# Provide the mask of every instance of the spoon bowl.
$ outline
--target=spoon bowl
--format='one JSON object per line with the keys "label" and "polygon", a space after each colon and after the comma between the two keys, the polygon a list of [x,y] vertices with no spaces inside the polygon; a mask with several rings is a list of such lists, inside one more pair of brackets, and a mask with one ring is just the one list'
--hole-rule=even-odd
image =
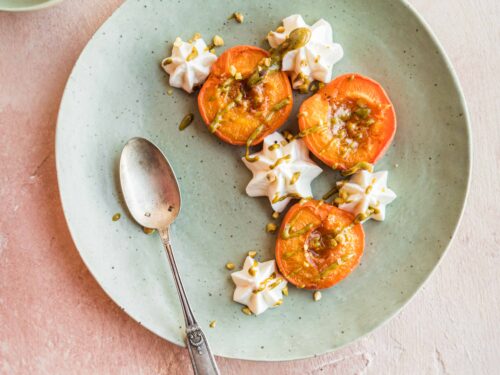
{"label": "spoon bowl", "polygon": [[174,173],[164,154],[151,142],[143,138],[136,137],[129,140],[122,151],[120,161],[120,181],[125,200],[129,210],[134,219],[142,226],[155,229],[166,228],[175,220],[179,213],[181,205],[181,197],[179,187]]}

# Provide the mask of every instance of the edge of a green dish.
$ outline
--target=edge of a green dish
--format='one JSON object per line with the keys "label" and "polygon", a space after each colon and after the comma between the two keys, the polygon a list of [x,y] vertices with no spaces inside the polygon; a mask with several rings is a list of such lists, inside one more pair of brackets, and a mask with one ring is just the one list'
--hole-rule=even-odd
{"label": "edge of a green dish", "polygon": [[[450,60],[441,44],[431,28],[415,8],[404,0],[398,1],[411,12],[429,35],[431,39],[436,46],[445,63],[447,68],[450,72],[453,83],[459,95],[460,103],[463,108],[464,118],[466,126],[467,140],[467,183],[459,214],[453,230],[452,235],[440,257],[431,270],[425,277],[408,299],[397,309],[376,325],[365,333],[350,341],[340,345],[318,352],[301,355],[281,356],[282,357],[261,359],[248,356],[237,356],[225,355],[214,353],[217,356],[225,358],[249,361],[270,362],[276,362],[291,361],[311,358],[334,352],[348,346],[369,335],[386,324],[411,302],[417,293],[433,274],[442,261],[449,249],[456,235],[458,229],[462,220],[469,194],[470,188],[472,168],[472,135],[470,123],[470,116],[464,95],[457,75]],[[82,50],[68,77],[60,104],[57,121],[55,139],[56,170],[58,181],[58,186],[60,183],[58,150],[61,140],[59,134],[59,121],[62,105],[66,98],[69,81],[80,59],[81,55],[91,41],[98,32],[109,20],[115,16],[125,3],[122,3],[98,29],[90,39]],[[110,299],[116,304],[119,305],[115,299],[108,292],[105,287],[100,284],[97,278],[87,264],[85,260],[78,251],[80,257],[92,276]],[[143,322],[141,325],[149,331],[171,343],[181,347],[186,347],[185,343],[172,341],[154,331]],[[49,0],[48,2],[36,7],[36,9],[41,9],[60,2],[64,0]],[[66,221],[67,220],[65,207],[61,189],[59,187],[59,194]],[[74,243],[76,244],[71,226],[67,225]],[[134,320],[136,319],[125,310],[122,310]],[[35,10],[31,6],[28,10]]]}
{"label": "edge of a green dish", "polygon": [[47,8],[55,5],[63,1],[64,0],[49,0],[42,3],[36,5],[20,7],[7,7],[0,5],[0,11],[11,12],[26,12],[39,10]]}

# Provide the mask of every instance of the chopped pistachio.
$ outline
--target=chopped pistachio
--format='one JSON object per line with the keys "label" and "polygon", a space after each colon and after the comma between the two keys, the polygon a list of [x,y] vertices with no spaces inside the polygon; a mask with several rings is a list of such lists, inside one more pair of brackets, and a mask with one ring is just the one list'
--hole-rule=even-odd
{"label": "chopped pistachio", "polygon": [[224,41],[222,37],[218,35],[215,35],[213,38],[213,44],[215,47],[219,47],[224,45]]}
{"label": "chopped pistachio", "polygon": [[189,43],[192,43],[201,38],[203,36],[198,32],[196,32],[191,39],[188,40]]}
{"label": "chopped pistachio", "polygon": [[289,287],[284,287],[282,290],[283,295],[287,296],[289,295],[288,288]]}
{"label": "chopped pistachio", "polygon": [[248,257],[249,256],[253,258],[257,255],[257,252],[255,251],[249,251],[248,253]]}
{"label": "chopped pistachio", "polygon": [[144,227],[143,228],[143,232],[148,235],[151,234],[155,232],[155,229]]}
{"label": "chopped pistachio", "polygon": [[167,95],[172,96],[173,94],[173,90],[172,89],[168,89],[167,91]]}
{"label": "chopped pistachio", "polygon": [[233,76],[237,73],[236,67],[234,65],[230,65],[229,70],[229,71],[232,77]]}
{"label": "chopped pistachio", "polygon": [[288,140],[289,141],[291,141],[293,139],[293,135],[287,130],[283,131],[283,134],[284,138]]}
{"label": "chopped pistachio", "polygon": [[240,72],[236,72],[236,74],[234,76],[235,79],[238,80],[242,80],[243,78],[242,74]]}
{"label": "chopped pistachio", "polygon": [[119,213],[117,213],[112,216],[112,221],[117,221],[121,218],[121,214]]}
{"label": "chopped pistachio", "polygon": [[194,59],[198,56],[198,51],[196,47],[194,46],[193,45],[191,53],[187,56],[186,61],[190,61]]}
{"label": "chopped pistachio", "polygon": [[338,244],[338,242],[334,239],[330,239],[329,242],[329,246],[332,248],[336,247]]}
{"label": "chopped pistachio", "polygon": [[232,270],[236,267],[235,266],[232,262],[227,262],[225,266],[227,268],[225,269]]}
{"label": "chopped pistachio", "polygon": [[279,26],[276,30],[277,33],[281,33],[285,32],[285,30],[284,26]]}
{"label": "chopped pistachio", "polygon": [[253,267],[250,267],[248,271],[248,273],[252,276],[256,276],[257,272],[257,269]]}
{"label": "chopped pistachio", "polygon": [[283,299],[281,299],[277,301],[274,306],[278,306],[282,304],[283,303]]}
{"label": "chopped pistachio", "polygon": [[341,244],[345,242],[345,235],[342,233],[341,233],[337,235],[334,240],[339,244]]}
{"label": "chopped pistachio", "polygon": [[210,53],[215,54],[215,49],[213,48],[212,47],[209,51]]}
{"label": "chopped pistachio", "polygon": [[312,197],[305,197],[301,199],[300,198],[299,204],[303,205],[304,204],[312,199]]}
{"label": "chopped pistachio", "polygon": [[243,307],[241,310],[243,313],[249,316],[253,314],[252,313],[251,310],[247,307]]}
{"label": "chopped pistachio", "polygon": [[239,12],[234,12],[232,18],[233,18],[239,23],[243,23],[244,21],[244,16],[243,14]]}
{"label": "chopped pistachio", "polygon": [[371,112],[371,108],[359,107],[354,112],[356,115],[362,119],[366,119],[370,114]]}
{"label": "chopped pistachio", "polygon": [[211,321],[209,325],[210,328],[215,328],[216,326],[216,321],[214,320],[215,321]]}
{"label": "chopped pistachio", "polygon": [[268,233],[272,233],[276,232],[277,228],[276,224],[272,223],[268,223],[266,226],[266,230]]}
{"label": "chopped pistachio", "polygon": [[361,213],[357,215],[356,216],[353,223],[358,224],[366,220],[370,215],[369,213]]}
{"label": "chopped pistachio", "polygon": [[179,130],[181,131],[185,129],[193,122],[194,116],[192,113],[188,113],[190,114],[185,115],[183,119],[181,121],[179,126]]}
{"label": "chopped pistachio", "polygon": [[315,302],[319,301],[322,297],[322,295],[320,291],[315,291],[313,294],[313,298]]}

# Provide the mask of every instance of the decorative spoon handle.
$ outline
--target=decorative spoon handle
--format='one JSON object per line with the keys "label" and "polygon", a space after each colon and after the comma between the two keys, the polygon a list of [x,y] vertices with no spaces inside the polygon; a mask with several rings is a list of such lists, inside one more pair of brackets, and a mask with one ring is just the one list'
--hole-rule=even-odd
{"label": "decorative spoon handle", "polygon": [[167,254],[179,296],[186,324],[187,339],[186,341],[195,375],[220,375],[218,368],[209,346],[207,339],[196,321],[192,312],[179,275],[170,242],[169,233],[169,228],[162,230],[158,230]]}

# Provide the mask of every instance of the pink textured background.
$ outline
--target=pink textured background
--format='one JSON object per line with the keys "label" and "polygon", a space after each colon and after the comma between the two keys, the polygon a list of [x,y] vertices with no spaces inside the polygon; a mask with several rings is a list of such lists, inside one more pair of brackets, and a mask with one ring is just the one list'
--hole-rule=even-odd
{"label": "pink textured background", "polygon": [[[57,112],[64,86],[73,65],[89,38],[122,1],[118,0],[67,0],[56,7],[34,13],[20,14],[0,14],[0,374],[189,374],[189,360],[186,351],[156,337],[126,315],[105,295],[83,264],[68,232],[58,194],[54,155],[54,140]],[[403,312],[381,329],[345,349],[309,360],[270,364],[222,359],[218,359],[222,372],[228,374],[268,373],[273,374],[495,374],[500,368],[500,288],[498,280],[500,237],[497,226],[500,219],[500,164],[500,133],[498,125],[498,109],[499,55],[498,50],[500,6],[497,0],[484,0],[472,6],[468,0],[411,0],[433,27],[449,54],[462,81],[472,114],[476,155],[471,196],[464,221],[447,257],[432,278]],[[456,271],[467,270],[467,275]],[[480,216],[482,225],[476,225]]]}

